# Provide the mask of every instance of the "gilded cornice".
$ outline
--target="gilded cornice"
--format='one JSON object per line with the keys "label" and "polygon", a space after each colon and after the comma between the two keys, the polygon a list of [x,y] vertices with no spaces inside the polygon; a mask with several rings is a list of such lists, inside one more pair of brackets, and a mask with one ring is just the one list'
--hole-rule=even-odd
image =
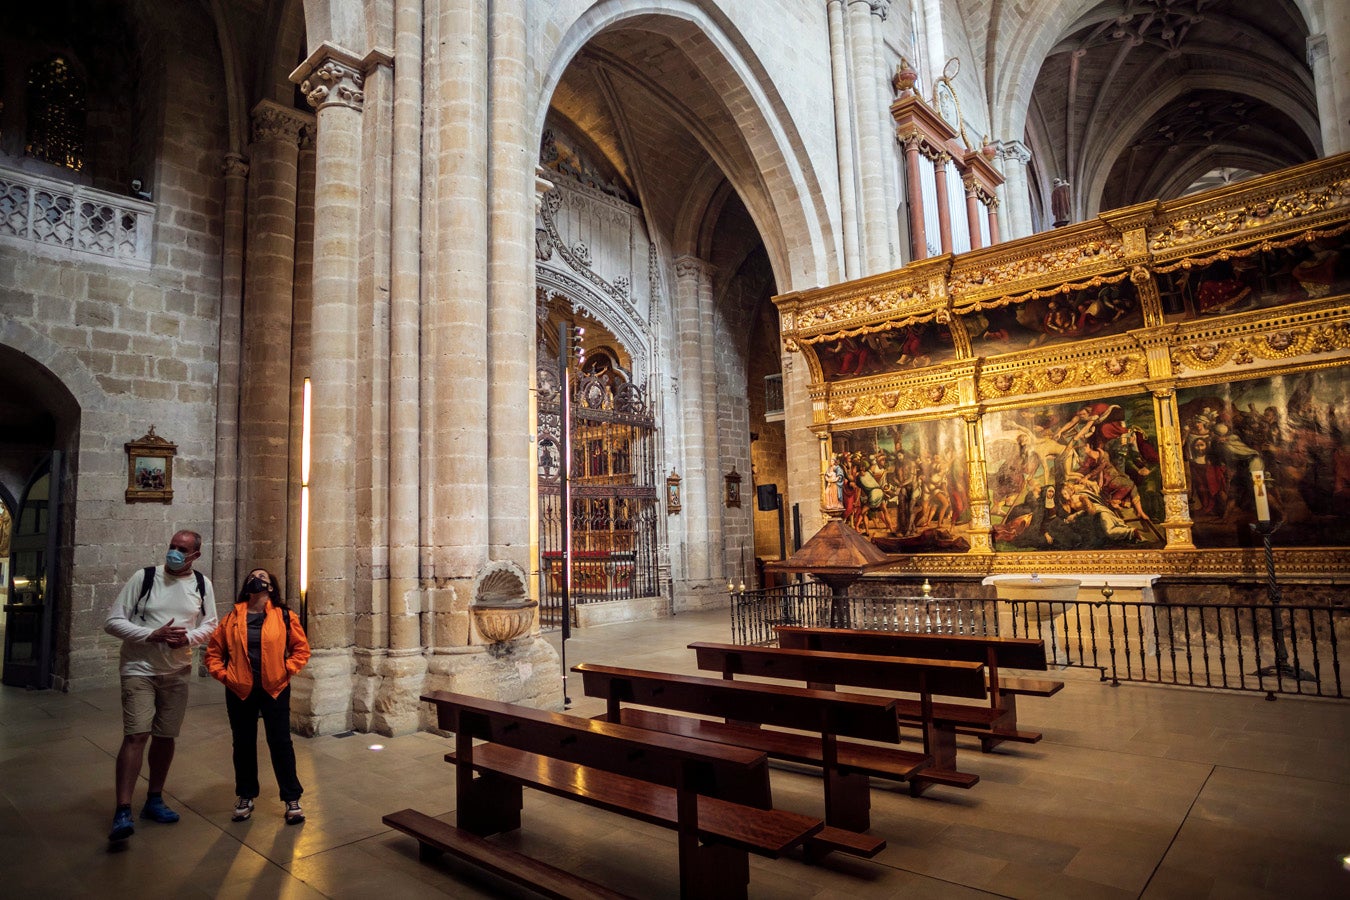
{"label": "gilded cornice", "polygon": [[[896,556],[894,563],[872,573],[876,577],[912,573],[928,575],[981,576],[1000,574],[1037,574],[1044,575],[1077,574],[1087,571],[1105,574],[1134,574],[1145,572],[1167,575],[1217,576],[1243,580],[1264,579],[1266,571],[1264,557],[1258,549],[1237,549],[1227,550],[1172,549],[1168,550],[1113,550],[1109,552],[1058,552],[975,554],[921,554]],[[1275,551],[1276,564],[1282,578],[1319,580],[1350,575],[1350,551],[1324,548],[1282,548]],[[864,576],[858,590],[866,590],[868,577]]]}
{"label": "gilded cornice", "polygon": [[[1118,392],[1161,380],[1189,383],[1325,366],[1350,357],[1350,314],[1344,295],[1182,321],[1160,304],[1160,275],[1173,290],[1180,270],[1254,257],[1350,233],[1350,153],[1341,155],[1204,194],[1161,203],[1151,202],[1102,213],[1098,219],[960,255],[931,258],[865,279],[777,296],[784,342],[789,350],[803,349],[809,361],[817,422],[837,424],[926,412],[929,417],[945,415],[960,399],[958,370],[968,372],[969,401],[1003,407],[1035,397]],[[1069,346],[1052,344],[971,360],[972,344],[962,328],[964,314],[1118,284],[1137,291],[1144,326],[1124,334],[1080,340]],[[928,369],[902,371],[826,384],[812,344],[934,322],[950,326],[958,358]],[[909,110],[922,117],[925,111],[911,103]]]}
{"label": "gilded cornice", "polygon": [[1345,219],[1350,205],[1350,158],[1344,155],[1264,176],[1191,198],[1168,202],[1148,230],[1148,248],[1157,262],[1209,252],[1227,244],[1273,238],[1286,233],[1315,229]]}

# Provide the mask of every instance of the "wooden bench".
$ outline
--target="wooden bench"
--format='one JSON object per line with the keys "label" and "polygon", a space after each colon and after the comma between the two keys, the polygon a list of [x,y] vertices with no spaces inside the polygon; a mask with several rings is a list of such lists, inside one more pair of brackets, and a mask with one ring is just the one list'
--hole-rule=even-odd
{"label": "wooden bench", "polygon": [[480,837],[519,828],[525,786],[676,830],[682,897],[746,897],[749,878],[748,852],[776,858],[792,848],[804,845],[825,826],[821,820],[772,807],[766,755],[757,751],[438,690],[421,698],[436,707],[439,728],[455,734],[455,750],[445,758],[456,765],[456,826]]}
{"label": "wooden bench", "polygon": [[831,690],[840,685],[919,694],[919,700],[896,699],[897,716],[902,721],[918,721],[923,729],[924,753],[934,760],[930,766],[914,774],[908,782],[911,793],[918,796],[934,783],[968,789],[978,782],[979,776],[956,769],[956,727],[987,727],[1002,713],[989,707],[935,702],[933,696],[983,699],[987,696],[983,663],[933,660],[697,642],[687,646],[695,651],[699,669],[719,671],[726,680],[738,675],[806,682],[808,687]]}
{"label": "wooden bench", "polygon": [[779,647],[908,657],[985,662],[987,670],[990,706],[1001,711],[1003,715],[987,729],[960,727],[957,731],[978,737],[983,751],[988,752],[1004,741],[1035,743],[1043,738],[1040,732],[1018,730],[1016,696],[1050,697],[1063,688],[1062,681],[1009,676],[1004,671],[1009,668],[1037,671],[1048,670],[1044,641],[1021,638],[963,636],[925,633],[777,626]]}
{"label": "wooden bench", "polygon": [[424,862],[441,852],[452,854],[502,879],[527,886],[540,895],[557,900],[627,900],[627,896],[611,890],[574,874],[526,856],[508,847],[490,841],[411,808],[382,816],[386,825],[415,837],[419,842],[419,853]]}
{"label": "wooden bench", "polygon": [[[732,681],[582,663],[571,669],[581,675],[586,695],[606,699],[606,720],[764,751],[769,757],[822,768],[826,828],[812,840],[811,851],[835,850],[872,858],[886,845],[883,839],[857,834],[870,828],[870,775],[904,781],[932,763],[926,754],[844,740],[840,737],[894,744],[901,740],[894,700],[873,695],[848,694],[782,685]],[[728,720],[713,721],[626,707],[625,703]]]}

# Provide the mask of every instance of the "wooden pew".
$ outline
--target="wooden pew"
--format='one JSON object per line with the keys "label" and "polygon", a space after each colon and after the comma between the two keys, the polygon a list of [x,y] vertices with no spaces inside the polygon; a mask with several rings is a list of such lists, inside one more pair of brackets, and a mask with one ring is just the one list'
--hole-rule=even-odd
{"label": "wooden pew", "polygon": [[918,796],[934,783],[969,789],[980,780],[977,775],[956,770],[955,728],[965,726],[987,728],[1001,713],[988,707],[934,702],[933,696],[985,699],[986,693],[984,665],[976,662],[915,659],[886,656],[770,648],[703,642],[687,645],[696,652],[698,668],[720,672],[725,680],[740,675],[806,682],[808,687],[831,689],[840,685],[919,694],[919,700],[896,699],[896,706],[899,719],[920,721],[924,737],[924,751],[934,762],[908,780],[911,793]]}
{"label": "wooden pew", "polygon": [[[749,878],[748,852],[775,858],[793,847],[802,846],[825,826],[819,819],[772,808],[766,755],[762,752],[438,690],[421,698],[435,705],[440,729],[454,733],[455,749],[445,758],[456,765],[456,827],[479,837],[520,828],[525,786],[676,830],[682,897],[746,897]],[[424,848],[436,843],[414,833]]]}
{"label": "wooden pew", "polygon": [[[606,720],[764,751],[769,757],[822,767],[826,826],[811,842],[813,852],[836,850],[870,858],[886,846],[883,839],[857,834],[870,828],[870,775],[904,781],[932,763],[926,754],[846,741],[839,737],[896,744],[900,738],[894,700],[873,695],[848,694],[782,685],[732,681],[583,663],[571,668],[582,676],[585,695],[607,700]],[[721,722],[635,709],[624,703],[729,720]],[[794,729],[808,734],[787,732],[759,726]]]}
{"label": "wooden pew", "polygon": [[1065,686],[1062,681],[1009,676],[1003,671],[1009,668],[1044,672],[1048,667],[1043,641],[1035,639],[946,635],[927,633],[777,626],[779,646],[784,648],[984,662],[987,668],[990,706],[1001,711],[1003,715],[987,729],[963,727],[957,731],[978,737],[983,751],[988,752],[1004,741],[1035,743],[1043,738],[1040,732],[1018,730],[1016,696],[1051,697]]}

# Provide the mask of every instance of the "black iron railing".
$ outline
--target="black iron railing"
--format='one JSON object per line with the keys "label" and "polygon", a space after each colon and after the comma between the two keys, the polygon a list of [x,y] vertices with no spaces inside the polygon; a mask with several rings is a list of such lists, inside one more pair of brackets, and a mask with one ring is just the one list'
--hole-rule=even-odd
{"label": "black iron railing", "polygon": [[[1105,682],[1141,682],[1346,699],[1342,665],[1350,662],[1350,610],[1329,604],[1158,604],[1139,601],[1029,601],[851,595],[844,620],[848,627],[882,630],[1027,637],[1043,640],[1052,666],[1096,668]],[[824,584],[808,582],[765,590],[735,593],[732,605],[733,642],[768,645],[776,641],[774,625],[830,626],[831,592]],[[1284,643],[1277,651],[1276,636]]]}

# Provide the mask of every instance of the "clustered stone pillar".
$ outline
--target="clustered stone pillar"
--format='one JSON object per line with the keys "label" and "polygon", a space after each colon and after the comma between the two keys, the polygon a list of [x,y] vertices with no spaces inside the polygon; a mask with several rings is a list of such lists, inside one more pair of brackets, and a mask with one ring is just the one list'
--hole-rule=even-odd
{"label": "clustered stone pillar", "polygon": [[[455,665],[452,657],[469,644],[469,616],[474,574],[486,563],[489,540],[488,385],[493,379],[484,366],[488,344],[488,184],[483,175],[489,166],[487,108],[488,38],[487,5],[475,0],[433,0],[427,3],[426,50],[431,69],[425,84],[434,85],[424,104],[424,131],[431,174],[424,202],[423,256],[431,276],[424,281],[423,414],[423,468],[427,475],[431,540],[429,565],[424,571],[424,595],[432,612],[433,672],[445,674]],[[436,45],[430,37],[437,34],[454,41]]]}
{"label": "clustered stone pillar", "polygon": [[297,164],[297,189],[293,291],[290,356],[290,455],[289,508],[291,512],[288,531],[286,584],[288,597],[298,603],[300,596],[301,520],[300,514],[302,481],[301,454],[303,427],[303,384],[310,371],[310,337],[312,318],[312,283],[313,265],[315,166],[314,127],[312,122],[301,131]]}
{"label": "clustered stone pillar", "polygon": [[843,8],[845,0],[828,0],[827,9],[834,108],[834,120],[841,216],[841,225],[845,279],[853,279],[859,276],[859,230],[852,118],[850,114],[847,49]]}
{"label": "clustered stone pillar", "polygon": [[226,155],[223,166],[225,189],[222,236],[222,272],[216,416],[216,465],[214,487],[213,532],[214,536],[212,577],[214,582],[227,586],[236,578],[237,552],[238,424],[241,322],[245,239],[245,219],[248,166],[241,154]]}
{"label": "clustered stone pillar", "polygon": [[675,310],[677,339],[676,354],[679,364],[680,400],[678,405],[682,418],[684,474],[683,481],[682,524],[686,531],[686,578],[693,582],[706,581],[712,577],[710,553],[713,542],[711,535],[705,538],[702,532],[712,510],[708,506],[708,479],[716,475],[706,467],[709,440],[703,400],[704,350],[712,347],[703,343],[700,310],[700,283],[711,279],[710,266],[701,260],[686,256],[675,260]]}
{"label": "clustered stone pillar", "polygon": [[308,629],[314,655],[295,683],[293,718],[301,733],[328,733],[349,727],[354,630],[355,530],[352,502],[355,495],[356,411],[358,300],[358,258],[360,246],[361,140],[364,77],[361,59],[325,41],[293,75],[316,111],[315,214],[312,344],[312,455],[310,486]]}
{"label": "clustered stone pillar", "polygon": [[1006,205],[1006,212],[1003,218],[1008,239],[1015,239],[1033,234],[1033,226],[1027,170],[1031,157],[1029,149],[1020,141],[1011,140],[999,142],[997,158],[999,170],[1006,180],[1002,198]]}
{"label": "clustered stone pillar", "polygon": [[863,226],[860,246],[862,275],[873,274],[891,268],[898,236],[893,203],[888,203],[885,166],[890,164],[892,153],[889,141],[883,143],[881,136],[890,129],[880,95],[881,71],[880,43],[874,17],[884,18],[889,8],[889,0],[848,0],[847,47],[850,56],[853,90],[852,112],[858,137],[857,149],[861,162],[859,182],[859,217]]}
{"label": "clustered stone pillar", "polygon": [[491,185],[489,228],[493,238],[488,248],[488,366],[491,373],[488,412],[488,447],[490,490],[489,554],[493,560],[510,560],[529,572],[529,513],[535,472],[530,443],[531,424],[528,386],[531,380],[535,343],[533,175],[538,150],[530,136],[525,0],[496,0],[490,8],[491,62],[489,93],[491,156],[488,162]]}
{"label": "clustered stone pillar", "polygon": [[291,343],[299,135],[308,118],[270,101],[261,101],[253,111],[247,225],[248,264],[244,282],[239,443],[239,568],[234,577],[237,582],[247,570],[260,567],[276,573],[284,569],[285,544],[277,538],[287,532],[290,419]]}
{"label": "clustered stone pillar", "polygon": [[399,0],[395,10],[395,66],[393,87],[390,249],[388,568],[388,652],[382,670],[370,727],[377,732],[395,734],[417,728],[419,718],[417,704],[427,664],[422,649],[422,600],[418,573],[421,555],[420,516],[420,384],[421,232],[422,12],[419,0]]}

